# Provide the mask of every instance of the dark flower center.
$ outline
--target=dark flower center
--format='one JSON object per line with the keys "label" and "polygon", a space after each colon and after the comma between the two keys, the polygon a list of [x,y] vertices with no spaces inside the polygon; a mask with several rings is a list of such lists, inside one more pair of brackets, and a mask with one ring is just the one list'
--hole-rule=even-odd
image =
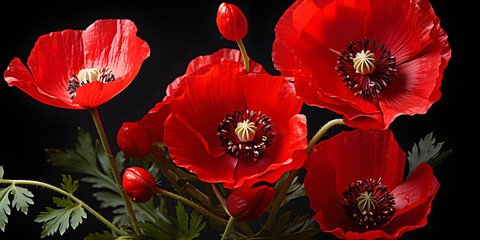
{"label": "dark flower center", "polygon": [[393,195],[388,190],[386,186],[380,184],[380,180],[377,181],[372,179],[366,180],[359,180],[348,185],[342,194],[342,206],[346,215],[350,217],[360,226],[369,230],[373,228],[380,227],[389,221],[395,212],[395,201]]}
{"label": "dark flower center", "polygon": [[116,79],[112,71],[107,67],[98,67],[96,68],[87,68],[80,70],[77,75],[72,75],[72,77],[69,81],[69,86],[68,84],[67,91],[70,96],[72,100],[75,98],[77,89],[85,84],[97,81],[104,83],[107,83],[115,80]]}
{"label": "dark flower center", "polygon": [[390,52],[385,49],[385,46],[375,39],[371,41],[365,38],[363,41],[359,40],[350,42],[340,54],[338,58],[336,69],[348,88],[353,91],[355,96],[361,96],[366,99],[374,97],[384,89],[393,81],[397,74],[396,65],[396,59]]}
{"label": "dark flower center", "polygon": [[246,161],[256,161],[262,158],[266,150],[272,143],[275,135],[270,118],[260,112],[246,110],[244,111],[236,111],[232,114],[227,114],[218,125],[217,132],[221,147],[225,148],[226,153],[239,159]]}

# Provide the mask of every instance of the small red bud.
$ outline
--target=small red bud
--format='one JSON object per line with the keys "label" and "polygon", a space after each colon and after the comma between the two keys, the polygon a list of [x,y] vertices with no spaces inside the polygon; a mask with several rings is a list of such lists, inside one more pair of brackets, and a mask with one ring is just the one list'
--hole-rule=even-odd
{"label": "small red bud", "polygon": [[125,170],[123,177],[123,187],[128,198],[132,201],[138,203],[143,203],[149,201],[152,197],[156,189],[156,184],[155,180],[151,174],[146,170],[142,168],[136,167],[130,167]]}
{"label": "small red bud", "polygon": [[150,151],[151,147],[151,141],[149,136],[143,126],[137,123],[131,122],[125,122],[119,130],[117,137],[117,143],[120,149],[127,155],[134,158],[139,159],[143,158]]}
{"label": "small red bud", "polygon": [[261,186],[255,188],[235,190],[229,196],[227,200],[227,208],[231,215],[240,220],[245,221],[251,221],[256,219],[263,215],[270,204],[273,198],[275,193],[275,189],[271,187],[265,186]]}
{"label": "small red bud", "polygon": [[233,41],[241,40],[247,34],[248,28],[248,24],[244,14],[238,7],[232,4],[222,3],[218,8],[216,20],[217,26],[221,34],[227,39]]}

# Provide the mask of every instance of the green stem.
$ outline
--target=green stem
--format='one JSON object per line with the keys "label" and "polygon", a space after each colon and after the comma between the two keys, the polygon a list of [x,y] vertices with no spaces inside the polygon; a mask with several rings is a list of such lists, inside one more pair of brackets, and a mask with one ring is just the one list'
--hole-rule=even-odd
{"label": "green stem", "polygon": [[332,127],[336,125],[343,125],[345,124],[342,119],[333,119],[325,124],[314,136],[309,142],[307,147],[306,150],[307,154],[309,154],[313,148],[314,146],[328,130]]}
{"label": "green stem", "polygon": [[213,183],[211,184],[212,190],[220,203],[225,212],[230,216],[231,216],[227,208],[225,199],[223,197],[216,186]]}
{"label": "green stem", "polygon": [[231,231],[232,231],[235,224],[235,218],[232,216],[231,216],[226,226],[223,234],[221,240],[225,240],[229,238],[228,237]]}
{"label": "green stem", "polygon": [[244,63],[244,67],[247,73],[249,72],[249,59],[247,54],[246,49],[244,45],[242,40],[241,39],[236,41],[238,45],[242,55]]}
{"label": "green stem", "polygon": [[[148,154],[147,157],[149,160],[153,162],[156,166],[162,173],[170,182],[172,184],[176,191],[182,195],[184,195],[184,192],[178,183],[175,177],[176,176],[173,176],[164,163],[165,161],[165,159],[159,159],[155,156],[151,154]],[[161,153],[162,155],[164,154],[162,153]]]}
{"label": "green stem", "polygon": [[104,150],[107,156],[110,166],[112,174],[115,180],[117,186],[127,209],[129,215],[131,219],[133,227],[136,233],[139,234],[140,232],[137,221],[135,213],[133,210],[130,200],[127,197],[124,190],[121,182],[121,178],[114,158],[109,144],[107,138],[107,137],[100,119],[97,108],[89,109],[91,114],[98,133]]}
{"label": "green stem", "polygon": [[[277,197],[274,202],[268,218],[264,226],[261,231],[267,230],[271,229],[272,226],[278,211],[287,191],[296,175],[297,175],[299,170],[295,168],[295,170],[290,171],[288,176],[277,195]],[[326,123],[315,135],[309,142],[306,149],[307,154],[309,154],[313,148],[313,147],[330,128],[336,125],[344,124],[343,119],[335,119]]]}
{"label": "green stem", "polygon": [[0,183],[4,183],[24,185],[33,185],[47,188],[57,192],[64,195],[68,197],[74,201],[82,207],[89,212],[106,225],[118,234],[123,236],[127,236],[128,234],[118,228],[113,224],[92,208],[87,204],[72,194],[57,187],[43,182],[27,180],[14,180],[2,179],[1,178]]}
{"label": "green stem", "polygon": [[[202,214],[215,221],[223,225],[228,225],[228,221],[212,213],[194,202],[193,202],[189,200],[188,199],[176,194],[159,188],[157,188],[157,193],[161,195],[164,195],[170,198],[181,201],[183,203],[193,208]],[[234,230],[233,232],[237,235],[244,238],[247,237],[247,236]]]}

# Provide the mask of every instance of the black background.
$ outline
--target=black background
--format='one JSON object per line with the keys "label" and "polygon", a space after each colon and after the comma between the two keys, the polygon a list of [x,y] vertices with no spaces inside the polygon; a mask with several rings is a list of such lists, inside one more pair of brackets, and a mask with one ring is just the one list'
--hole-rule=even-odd
{"label": "black background", "polygon": [[[222,38],[216,27],[215,21],[216,11],[221,1],[170,1],[142,2],[138,1],[122,2],[74,2],[66,1],[59,3],[40,1],[35,2],[13,1],[2,7],[1,22],[1,57],[0,68],[5,69],[14,57],[18,57],[25,64],[37,38],[41,35],[66,29],[84,29],[97,19],[114,18],[127,18],[133,20],[138,28],[138,36],[146,41],[151,49],[151,55],[144,63],[136,78],[129,87],[116,97],[100,107],[99,111],[114,151],[118,151],[115,141],[117,132],[123,122],[138,120],[163,98],[167,84],[185,72],[187,64],[196,56],[210,54],[223,47],[235,48],[236,44]],[[441,25],[448,35],[453,57],[444,73],[441,99],[431,107],[427,115],[399,116],[390,127],[401,147],[407,152],[414,144],[432,130],[438,141],[445,141],[445,148],[454,148],[452,156],[433,170],[441,186],[433,202],[427,226],[404,234],[404,239],[437,239],[448,236],[471,235],[476,230],[468,224],[478,223],[475,174],[470,172],[478,158],[477,151],[469,143],[476,143],[478,99],[475,93],[478,76],[478,40],[475,36],[478,22],[473,21],[474,16],[468,12],[469,6],[457,4],[451,1],[431,0],[434,10],[442,21]],[[2,129],[0,133],[1,145],[0,164],[6,169],[5,177],[11,179],[33,179],[59,185],[61,171],[47,162],[45,148],[65,149],[74,147],[78,125],[96,135],[90,115],[86,110],[81,111],[61,109],[40,103],[18,89],[9,87],[4,82],[0,87]],[[271,61],[271,47],[274,40],[274,28],[278,19],[294,1],[231,1],[243,10],[249,23],[249,32],[244,40],[249,56],[263,65],[270,74],[278,75]],[[30,207],[27,217],[13,209],[5,233],[0,231],[0,239],[40,239],[41,224],[33,222],[37,214],[51,204],[52,191],[33,187],[28,187],[35,195],[35,205]],[[338,116],[330,111],[305,106],[302,112],[307,115],[310,137],[321,125]],[[75,231],[69,230],[64,234],[63,239],[81,239],[91,232],[103,231],[107,227],[90,215]],[[79,196],[94,207],[98,208],[88,184],[82,184],[78,192]],[[289,205],[295,212],[311,214],[306,197]],[[199,239],[219,239],[213,232],[205,231]],[[45,239],[59,239],[58,234]]]}

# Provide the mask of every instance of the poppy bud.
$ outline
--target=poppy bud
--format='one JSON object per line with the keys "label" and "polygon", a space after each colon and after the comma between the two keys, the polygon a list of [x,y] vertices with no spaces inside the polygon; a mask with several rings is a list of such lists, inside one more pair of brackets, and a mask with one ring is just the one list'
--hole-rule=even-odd
{"label": "poppy bud", "polygon": [[271,187],[265,186],[262,186],[254,188],[235,190],[229,196],[227,200],[227,208],[231,215],[240,220],[245,221],[251,221],[256,219],[260,217],[266,210],[270,204],[273,198],[275,193],[275,189]]}
{"label": "poppy bud", "polygon": [[155,180],[151,174],[146,170],[142,168],[136,167],[130,167],[125,170],[123,177],[123,187],[128,198],[132,201],[138,203],[143,203],[149,201],[152,197],[156,189],[156,184]]}
{"label": "poppy bud", "polygon": [[236,6],[232,4],[222,3],[219,7],[217,13],[216,22],[219,30],[222,35],[229,40],[234,41],[240,40],[246,36],[248,30],[248,26],[247,21],[242,11]]}
{"label": "poppy bud", "polygon": [[127,155],[134,158],[139,159],[143,158],[150,151],[151,147],[151,141],[149,136],[143,126],[137,123],[131,122],[124,122],[117,135],[117,143],[120,149]]}

